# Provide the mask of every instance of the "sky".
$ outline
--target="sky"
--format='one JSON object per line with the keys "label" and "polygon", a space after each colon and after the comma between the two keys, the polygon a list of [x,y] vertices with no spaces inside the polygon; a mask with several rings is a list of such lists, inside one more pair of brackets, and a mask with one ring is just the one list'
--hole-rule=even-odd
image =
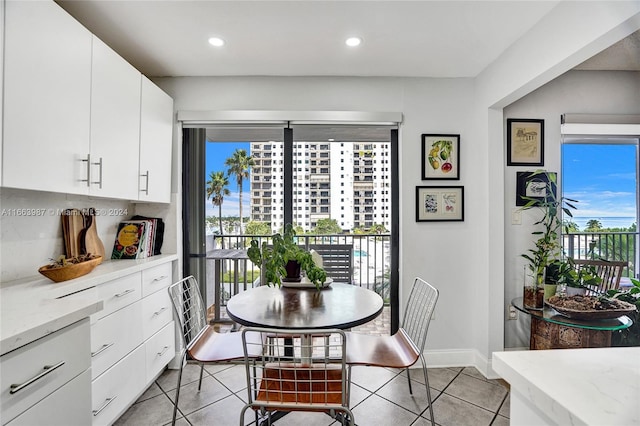
{"label": "sky", "polygon": [[[580,218],[598,219],[604,227],[630,227],[636,215],[636,164],[637,158],[636,145],[563,144],[563,169],[561,177],[561,181],[564,197],[580,201],[576,205],[577,209],[573,211],[574,220],[583,231],[586,220]],[[632,219],[613,219],[622,217]]]}
{"label": "sky", "polygon": [[[234,142],[230,143],[222,142],[206,142],[206,163],[205,163],[206,177],[205,181],[209,181],[209,176],[212,171],[222,171],[227,173],[227,166],[224,164],[227,158],[231,157],[233,153],[236,149],[245,149],[250,155],[250,143]],[[224,197],[222,208],[222,216],[238,216],[239,212],[239,193],[235,175],[229,177],[229,184],[228,188],[232,195]],[[250,193],[250,182],[248,178],[243,181],[243,216],[247,217],[249,215]],[[206,208],[206,216],[218,217],[218,207],[212,205],[211,199],[207,199],[205,204]]]}

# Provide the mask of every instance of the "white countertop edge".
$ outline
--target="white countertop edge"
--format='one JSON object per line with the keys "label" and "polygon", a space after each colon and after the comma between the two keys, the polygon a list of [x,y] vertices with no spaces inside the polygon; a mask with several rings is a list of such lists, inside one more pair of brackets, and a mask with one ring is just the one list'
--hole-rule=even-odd
{"label": "white countertop edge", "polygon": [[640,425],[640,407],[637,403],[637,396],[640,392],[640,368],[637,361],[640,357],[640,348],[600,348],[497,352],[493,354],[493,369],[516,390],[558,424],[587,425],[619,425],[623,426]]}
{"label": "white countertop edge", "polygon": [[55,283],[44,277],[31,277],[0,284],[0,355],[4,354],[93,314],[100,311],[103,305],[97,294],[96,286],[158,265],[177,260],[178,256],[174,254],[167,254],[136,260],[106,260],[87,275],[71,280],[59,283]]}

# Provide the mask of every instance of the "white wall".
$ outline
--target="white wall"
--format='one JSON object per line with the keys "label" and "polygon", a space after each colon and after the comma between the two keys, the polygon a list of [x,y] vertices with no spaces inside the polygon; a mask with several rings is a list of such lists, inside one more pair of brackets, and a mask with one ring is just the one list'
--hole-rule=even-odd
{"label": "white wall", "polygon": [[[536,118],[545,120],[545,159],[543,169],[558,173],[559,185],[562,181],[561,170],[561,159],[560,116],[564,113],[605,114],[640,114],[640,72],[613,72],[571,71],[552,81],[504,109],[505,123],[507,118]],[[534,170],[539,167],[505,167],[505,202],[504,206],[505,230],[505,303],[509,303],[511,299],[522,295],[522,271],[526,261],[519,256],[532,246],[533,221],[540,219],[535,210],[523,212],[523,225],[511,225],[510,214],[515,205],[515,177],[517,171]],[[505,347],[528,347],[528,320],[521,315],[519,321],[505,321]]]}
{"label": "white wall", "polygon": [[[486,166],[474,160],[483,152],[472,131],[473,81],[468,79],[333,78],[316,77],[294,78],[247,77],[243,78],[161,78],[153,80],[174,98],[175,109],[183,110],[339,110],[404,112],[404,120],[401,127],[400,154],[400,172],[401,258],[400,273],[403,284],[402,298],[415,276],[422,276],[441,290],[441,297],[436,310],[436,318],[430,330],[429,348],[441,350],[473,350],[474,322],[460,321],[460,308],[473,304],[473,287],[477,285],[478,278],[475,273],[479,243],[473,236],[473,229],[482,228],[476,212],[484,203],[476,177]],[[459,133],[461,137],[461,181],[421,181],[421,133]],[[434,223],[415,223],[415,186],[428,185],[464,185],[467,193],[464,222]]]}

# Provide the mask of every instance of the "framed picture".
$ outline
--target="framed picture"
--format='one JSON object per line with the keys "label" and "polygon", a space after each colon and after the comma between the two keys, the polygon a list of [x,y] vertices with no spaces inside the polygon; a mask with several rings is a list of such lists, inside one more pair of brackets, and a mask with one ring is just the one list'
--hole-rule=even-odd
{"label": "framed picture", "polygon": [[460,175],[459,154],[460,136],[451,134],[422,134],[422,180],[429,180],[433,179],[444,180],[460,180]]}
{"label": "framed picture", "polygon": [[513,166],[521,165],[530,166],[535,165],[540,166],[544,165],[544,120],[538,119],[507,119],[507,166]]}
{"label": "framed picture", "polygon": [[556,181],[556,172],[537,171],[533,172],[529,171],[527,172],[517,172],[516,193],[516,206],[523,206],[532,201],[545,201],[551,195],[555,198],[557,188]]}
{"label": "framed picture", "polygon": [[439,221],[464,221],[464,186],[420,186],[416,188],[416,222]]}

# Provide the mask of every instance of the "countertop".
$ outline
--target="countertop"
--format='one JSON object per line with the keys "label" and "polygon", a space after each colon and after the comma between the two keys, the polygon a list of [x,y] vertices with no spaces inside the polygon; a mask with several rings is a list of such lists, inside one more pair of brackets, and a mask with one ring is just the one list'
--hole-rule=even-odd
{"label": "countertop", "polygon": [[640,425],[640,405],[637,400],[640,393],[640,346],[629,348],[599,348],[498,352],[493,354],[493,369],[518,392],[558,425],[619,425],[623,426]]}
{"label": "countertop", "polygon": [[44,277],[38,276],[8,282],[0,283],[0,355],[4,354],[102,310],[103,302],[99,299],[96,287],[101,284],[157,265],[177,259],[177,255],[159,255],[140,260],[106,260],[87,275],[71,280],[59,283],[55,283]]}

